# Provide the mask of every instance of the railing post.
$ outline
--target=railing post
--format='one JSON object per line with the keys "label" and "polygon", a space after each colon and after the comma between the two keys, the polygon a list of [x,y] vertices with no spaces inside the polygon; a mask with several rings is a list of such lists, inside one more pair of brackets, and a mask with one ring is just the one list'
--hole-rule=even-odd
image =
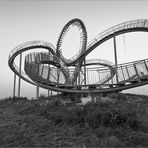
{"label": "railing post", "polygon": [[22,58],[22,53],[20,53],[20,59],[19,72],[19,76],[18,89],[18,97],[20,97],[20,90],[21,80],[20,75],[21,77],[21,70]]}
{"label": "railing post", "polygon": [[127,72],[128,78],[130,78],[130,74],[129,74],[127,66],[125,66]]}
{"label": "railing post", "polygon": [[[29,66],[30,66],[30,71],[29,71],[30,72],[30,75],[32,73],[32,64],[30,64],[30,63],[32,63],[32,57],[31,54],[29,54]],[[30,65],[31,65],[31,66]]]}
{"label": "railing post", "polygon": [[98,69],[97,73],[98,71],[98,78],[100,82],[100,73]]}
{"label": "railing post", "polygon": [[40,66],[42,67],[41,76],[42,80],[43,79],[42,74],[43,76],[44,66]]}
{"label": "railing post", "polygon": [[147,70],[147,74],[148,72],[148,67],[146,63],[146,61],[144,61],[145,66]]}
{"label": "railing post", "polygon": [[124,80],[125,80],[125,75],[124,74],[123,67],[121,65],[121,69]]}
{"label": "railing post", "polygon": [[134,62],[133,66],[134,64],[134,68],[138,78],[140,77],[138,73],[138,71],[136,67],[136,64]]}
{"label": "railing post", "polygon": [[[59,87],[60,72],[58,66],[57,68],[57,87]],[[60,53],[58,49],[57,52],[58,57],[60,57]],[[57,95],[59,95],[59,92],[57,92]],[[59,63],[58,62],[58,64],[59,64]]]}

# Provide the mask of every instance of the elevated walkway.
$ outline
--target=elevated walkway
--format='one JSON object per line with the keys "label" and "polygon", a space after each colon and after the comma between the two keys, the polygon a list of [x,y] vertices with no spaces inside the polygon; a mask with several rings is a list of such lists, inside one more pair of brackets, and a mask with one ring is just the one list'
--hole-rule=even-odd
{"label": "elevated walkway", "polygon": [[[108,29],[101,33],[90,41],[87,45],[85,44],[87,40],[87,36],[84,24],[78,19],[68,22],[63,30],[63,34],[59,37],[58,43],[58,47],[61,48],[62,40],[66,31],[70,25],[76,24],[80,29],[82,34],[82,38],[83,46],[81,46],[81,50],[71,59],[66,59],[62,58],[62,53],[58,54],[59,49],[56,49],[49,42],[43,41],[32,41],[24,43],[16,47],[9,55],[8,64],[14,73],[24,80],[34,85],[37,85],[43,88],[49,89],[61,92],[76,93],[93,93],[110,92],[119,91],[148,84],[148,59],[141,60],[122,64],[115,66],[108,63],[104,61],[91,62],[91,64],[97,66],[94,68],[86,68],[87,75],[86,84],[83,83],[84,78],[83,61],[86,56],[98,46],[110,39],[121,34],[130,32],[141,31],[148,32],[148,19],[143,19],[135,20],[122,23]],[[15,62],[15,58],[20,54],[29,50],[36,49],[39,48],[47,49],[47,53],[32,53],[28,54],[25,58],[25,62],[24,71],[19,69]],[[69,68],[69,66],[73,66],[76,68]],[[90,63],[88,62],[85,66]]]}

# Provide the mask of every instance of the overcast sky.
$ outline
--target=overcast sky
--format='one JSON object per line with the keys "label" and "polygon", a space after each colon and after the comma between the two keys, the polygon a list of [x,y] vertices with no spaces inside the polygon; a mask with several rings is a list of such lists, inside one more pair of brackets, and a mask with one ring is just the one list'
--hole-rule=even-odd
{"label": "overcast sky", "polygon": [[[13,88],[13,73],[8,66],[8,58],[9,54],[13,48],[24,42],[28,41],[37,40],[43,40],[47,41],[51,43],[55,46],[61,30],[66,23],[70,20],[74,18],[80,18],[85,24],[87,30],[88,36],[88,41],[99,34],[101,32],[117,24],[127,21],[137,19],[148,19],[148,2],[139,0],[133,1],[100,1],[88,0],[64,1],[60,0],[52,1],[41,1],[37,0],[17,1],[19,0],[14,1],[0,0],[0,52],[0,98],[12,96]],[[118,59],[119,63],[148,58],[148,33],[129,33],[124,35],[120,35],[117,39],[117,47]],[[88,59],[95,58],[101,58],[109,60],[114,62],[113,57],[113,49],[112,45],[113,41],[109,40],[104,44],[97,48],[87,57]],[[34,97],[36,88],[25,82],[21,80],[21,95],[24,96]],[[144,94],[148,95],[148,85],[142,87],[131,89],[123,92],[135,93],[140,94]],[[68,48],[63,49],[64,55],[70,57],[78,51],[68,52]],[[47,93],[47,91],[42,89],[40,93]],[[71,45],[72,43],[66,42],[67,45]]]}

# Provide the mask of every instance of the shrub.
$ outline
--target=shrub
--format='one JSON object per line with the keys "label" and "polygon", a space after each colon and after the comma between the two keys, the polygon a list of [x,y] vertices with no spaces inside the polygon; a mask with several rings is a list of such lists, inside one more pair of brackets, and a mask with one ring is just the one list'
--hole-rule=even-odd
{"label": "shrub", "polygon": [[144,134],[143,132],[133,132],[133,133],[130,137],[129,135],[129,139],[127,140],[129,140],[129,144],[132,146],[147,146],[148,144],[148,134]]}
{"label": "shrub", "polygon": [[100,126],[100,127],[94,130],[95,135],[99,138],[104,138],[106,135],[106,128],[102,126]]}
{"label": "shrub", "polygon": [[19,104],[16,106],[16,110],[19,115],[25,115],[36,114],[40,111],[40,107],[37,103],[33,102],[35,103],[30,102],[26,102],[28,103]]}
{"label": "shrub", "polygon": [[90,127],[94,128],[98,128],[101,124],[102,113],[98,111],[99,112],[93,112],[86,115],[85,120],[88,124]]}
{"label": "shrub", "polygon": [[124,144],[115,136],[111,136],[106,138],[102,141],[102,145],[106,147],[124,147]]}

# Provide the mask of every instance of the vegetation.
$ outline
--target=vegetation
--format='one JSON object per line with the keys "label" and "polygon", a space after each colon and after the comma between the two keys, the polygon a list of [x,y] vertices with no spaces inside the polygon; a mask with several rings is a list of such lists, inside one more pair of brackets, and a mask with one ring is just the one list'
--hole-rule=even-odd
{"label": "vegetation", "polygon": [[67,100],[63,102],[64,98],[62,96],[46,98],[47,97],[42,96],[37,100],[29,100],[26,98],[7,98],[0,101],[0,146],[5,147],[148,147],[148,96],[144,96],[128,94],[115,94],[107,94],[105,102],[100,96],[96,96],[98,102],[90,102],[84,105],[78,105],[74,103]]}

